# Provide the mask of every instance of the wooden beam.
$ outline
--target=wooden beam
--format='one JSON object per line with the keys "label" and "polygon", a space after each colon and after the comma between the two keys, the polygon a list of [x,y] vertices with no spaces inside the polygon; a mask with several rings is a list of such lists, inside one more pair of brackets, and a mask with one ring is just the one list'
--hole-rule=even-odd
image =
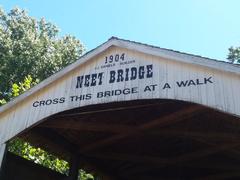
{"label": "wooden beam", "polygon": [[[220,132],[222,133],[216,132],[205,132],[188,130],[180,129],[162,129],[158,131],[153,131],[149,132],[149,133],[157,135],[161,135],[170,137],[174,136],[181,137],[186,137],[194,140],[203,142],[203,143],[211,145],[216,145],[213,143],[207,141],[213,139],[218,139],[234,142],[240,142],[240,133],[239,136],[236,136],[236,134],[228,133]],[[206,140],[199,140],[199,138],[203,138],[202,139],[206,138]]]}
{"label": "wooden beam", "polygon": [[[139,163],[147,165],[158,165],[158,167],[162,167],[162,166],[174,164],[173,162],[175,161],[174,158],[160,158],[157,156],[148,156],[128,154],[116,153],[111,153],[107,152],[109,153],[87,153],[86,156],[89,157],[99,158],[99,161],[101,161],[101,159],[105,159],[112,160],[128,162],[135,163]],[[203,164],[201,165],[197,163],[183,163],[179,164],[179,166],[186,167],[194,168],[211,169],[233,170],[239,170],[240,168],[240,166],[219,164],[213,164],[209,162],[208,164]]]}
{"label": "wooden beam", "polygon": [[[135,127],[127,125],[111,124],[94,123],[84,122],[76,120],[70,119],[60,119],[62,120],[48,121],[39,125],[38,127],[42,128],[57,129],[66,129],[80,131],[86,131],[101,132],[120,133],[124,133],[132,131],[137,131],[139,130]],[[233,133],[215,132],[204,132],[188,130],[180,129],[162,129],[158,131],[142,131],[142,133],[158,135],[169,136],[177,136],[186,137],[197,140],[198,142],[198,138],[204,138],[211,139],[213,138],[229,140],[234,141],[239,141],[240,137],[240,136],[236,136],[236,133],[232,134]],[[215,145],[211,143],[207,144],[213,145]]]}
{"label": "wooden beam", "polygon": [[78,179],[79,169],[79,163],[78,154],[72,154],[70,159],[69,166],[70,164],[69,174],[67,178],[65,179],[68,180],[76,180]]}
{"label": "wooden beam", "polygon": [[4,144],[0,144],[0,179],[4,179],[3,178],[5,171],[7,160],[6,161],[7,147],[5,142]]}
{"label": "wooden beam", "polygon": [[194,114],[203,110],[203,106],[193,105],[192,106],[183,108],[176,112],[166,115],[165,116],[149,122],[139,126],[131,130],[124,133],[118,134],[102,140],[95,142],[91,144],[87,145],[79,150],[80,153],[87,152],[103,146],[106,145],[113,143],[117,141],[125,138],[131,136],[135,136],[142,132],[143,131],[145,131],[154,127],[162,127],[170,125],[177,122],[182,121],[189,118]]}
{"label": "wooden beam", "polygon": [[205,162],[200,164],[201,163],[195,162],[191,163],[187,162],[188,163],[182,163],[176,166],[183,167],[185,167],[197,169],[209,169],[222,170],[235,171],[239,171],[240,169],[240,165],[233,164],[227,163],[229,164],[224,163],[220,163],[208,161],[206,164],[206,160]]}
{"label": "wooden beam", "polygon": [[58,129],[66,129],[80,131],[86,131],[101,132],[120,133],[133,130],[131,126],[121,125],[107,124],[95,123],[83,122],[75,120],[69,119],[60,119],[62,120],[53,121],[51,120],[39,125],[39,127],[43,128]]}
{"label": "wooden beam", "polygon": [[240,172],[238,171],[239,172],[233,171],[235,172],[220,173],[212,175],[209,175],[204,177],[196,178],[196,180],[203,180],[216,179],[218,180],[225,179],[223,180],[228,179],[234,179],[232,178],[237,179],[239,179],[240,177]]}
{"label": "wooden beam", "polygon": [[76,150],[78,146],[72,142],[67,139],[62,135],[60,134],[56,131],[54,131],[50,129],[47,132],[46,130],[42,128],[43,129],[39,128],[37,128],[33,131],[36,133],[40,136],[47,139],[52,142],[60,146],[64,149],[70,152],[71,153],[76,154],[77,152],[77,150]]}
{"label": "wooden beam", "polygon": [[[225,151],[225,153],[228,157],[232,157],[231,158],[240,160],[240,154],[239,150],[237,150],[233,148],[234,149],[229,149]],[[216,143],[207,141],[209,140],[202,137],[194,137],[193,139],[199,142],[204,143],[208,145],[215,146],[218,144]],[[231,137],[232,138],[228,138],[228,141],[235,142],[240,142],[239,137],[236,137],[236,139]]]}
{"label": "wooden beam", "polygon": [[62,158],[65,160],[69,161],[72,154],[76,154],[77,152],[78,146],[70,142],[64,137],[51,129],[48,129],[46,132],[46,129],[40,128],[35,128],[33,129],[27,133],[22,135],[20,138],[22,138],[27,141],[31,144],[37,147],[39,147],[49,152],[50,153],[57,155],[57,156]]}
{"label": "wooden beam", "polygon": [[169,165],[173,165],[178,163],[182,163],[187,161],[191,161],[197,159],[208,156],[209,155],[234,148],[240,145],[239,141],[238,143],[230,143],[222,145],[214,146],[215,147],[206,148],[206,149],[191,153],[174,158],[167,163]]}
{"label": "wooden beam", "polygon": [[7,150],[6,144],[4,143],[5,144],[0,144],[0,169],[1,171],[1,166],[5,155]]}
{"label": "wooden beam", "polygon": [[172,103],[174,102],[163,102],[161,103],[154,103],[138,105],[126,106],[113,108],[109,108],[105,109],[107,108],[101,110],[87,111],[75,113],[64,114],[60,114],[56,116],[57,118],[60,117],[71,117],[75,116],[91,114],[92,116],[92,114],[108,112],[117,111],[128,110],[142,108],[154,106],[156,106]]}
{"label": "wooden beam", "polygon": [[109,153],[87,153],[85,156],[87,157],[103,159],[115,160],[122,161],[130,162],[135,163],[152,164],[158,164],[162,165],[168,163],[168,159],[164,158],[161,158],[153,156],[143,156],[133,155],[118,153],[111,153],[107,152]]}

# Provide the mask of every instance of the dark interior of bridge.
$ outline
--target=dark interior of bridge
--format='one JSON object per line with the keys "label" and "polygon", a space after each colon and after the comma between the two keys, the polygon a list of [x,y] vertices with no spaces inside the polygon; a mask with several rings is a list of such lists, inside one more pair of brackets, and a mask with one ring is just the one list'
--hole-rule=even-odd
{"label": "dark interior of bridge", "polygon": [[202,106],[182,101],[168,100],[143,100],[139,101],[128,101],[122,102],[88,106],[70,110],[56,114],[50,117],[19,135],[21,137],[35,145],[42,148],[63,158],[75,163],[74,167],[86,169],[87,171],[97,175],[102,179],[131,180],[187,179],[238,179],[240,176],[240,122],[238,117],[224,113]]}

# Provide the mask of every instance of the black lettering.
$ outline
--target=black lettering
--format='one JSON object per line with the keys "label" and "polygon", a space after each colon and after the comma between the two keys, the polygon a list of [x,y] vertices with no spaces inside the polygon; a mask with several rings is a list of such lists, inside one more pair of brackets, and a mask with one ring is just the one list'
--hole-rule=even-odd
{"label": "black lettering", "polygon": [[137,93],[138,93],[138,89],[137,91],[138,88],[137,87],[133,87],[131,90],[131,92],[132,94]]}
{"label": "black lettering", "polygon": [[189,80],[188,86],[192,85],[196,85],[194,81],[193,80]]}
{"label": "black lettering", "polygon": [[115,90],[115,93],[114,91],[115,95],[121,95],[121,90],[117,89],[119,90]]}
{"label": "black lettering", "polygon": [[49,100],[46,100],[45,104],[48,105],[52,104],[52,100],[51,99],[47,99]]}
{"label": "black lettering", "polygon": [[65,97],[61,97],[59,101],[59,103],[64,103],[65,101]]}
{"label": "black lettering", "polygon": [[151,88],[148,86],[147,85],[144,89],[144,92],[149,91],[151,91]]}
{"label": "black lettering", "polygon": [[153,73],[152,68],[153,70],[153,65],[152,64],[150,65],[145,66],[147,67],[147,73],[146,77],[149,78],[153,77]]}
{"label": "black lettering", "polygon": [[114,71],[110,71],[110,76],[109,83],[114,83],[115,81],[115,76],[116,72]]}
{"label": "black lettering", "polygon": [[169,84],[167,83],[165,83],[163,89],[169,88],[170,89],[171,88]]}
{"label": "black lettering", "polygon": [[130,89],[129,88],[125,88],[123,91],[124,96],[125,95],[130,94]]}
{"label": "black lettering", "polygon": [[103,92],[98,92],[97,94],[97,98],[102,98],[103,96]]}
{"label": "black lettering", "polygon": [[110,97],[111,95],[111,91],[105,91],[104,97]]}
{"label": "black lettering", "polygon": [[95,73],[96,74],[92,74],[91,77],[92,78],[91,82],[91,86],[96,86],[96,82],[97,74]]}
{"label": "black lettering", "polygon": [[123,62],[125,54],[125,53],[123,53],[120,58]]}
{"label": "black lettering", "polygon": [[83,76],[78,76],[77,79],[77,83],[76,88],[81,88],[82,86],[83,80]]}
{"label": "black lettering", "polygon": [[205,83],[200,82],[200,80],[198,79],[196,79],[196,83],[197,85],[201,85]]}
{"label": "black lettering", "polygon": [[90,75],[85,75],[85,81],[84,85],[85,87],[89,87],[90,83],[89,81],[90,79]]}
{"label": "black lettering", "polygon": [[185,87],[187,85],[188,81],[179,81],[181,82],[176,82],[179,87]]}
{"label": "black lettering", "polygon": [[213,81],[211,81],[212,76],[211,78],[210,76],[209,78],[204,78],[204,84],[207,84],[209,81],[209,83],[213,83]]}
{"label": "black lettering", "polygon": [[33,103],[33,107],[38,107],[39,105],[39,101],[36,101]]}
{"label": "black lettering", "polygon": [[144,70],[144,66],[140,66],[139,69],[139,79],[143,79],[144,77],[145,71]]}
{"label": "black lettering", "polygon": [[40,106],[44,106],[45,105],[45,101],[40,101]]}
{"label": "black lettering", "polygon": [[118,62],[119,60],[119,54],[116,54],[115,57],[115,62]]}
{"label": "black lettering", "polygon": [[58,104],[58,98],[54,98],[53,100],[53,104]]}
{"label": "black lettering", "polygon": [[70,96],[71,101],[73,101],[76,96]]}
{"label": "black lettering", "polygon": [[153,84],[155,85],[149,85],[152,87],[152,91],[155,91],[155,89],[157,85],[158,84]]}
{"label": "black lettering", "polygon": [[92,95],[93,94],[86,94],[86,100],[87,100],[91,99]]}
{"label": "black lettering", "polygon": [[126,68],[125,73],[126,73],[125,80],[126,81],[130,80],[129,79],[129,68]]}
{"label": "black lettering", "polygon": [[124,80],[123,75],[123,70],[121,69],[119,69],[118,72],[117,82],[122,82]]}
{"label": "black lettering", "polygon": [[131,70],[131,76],[130,80],[135,80],[137,77],[137,68],[136,67],[132,67]]}
{"label": "black lettering", "polygon": [[113,62],[113,55],[110,55],[109,60],[110,58],[109,63],[111,63]]}
{"label": "black lettering", "polygon": [[102,72],[98,74],[98,77],[99,81],[98,85],[102,85],[103,73],[104,72]]}

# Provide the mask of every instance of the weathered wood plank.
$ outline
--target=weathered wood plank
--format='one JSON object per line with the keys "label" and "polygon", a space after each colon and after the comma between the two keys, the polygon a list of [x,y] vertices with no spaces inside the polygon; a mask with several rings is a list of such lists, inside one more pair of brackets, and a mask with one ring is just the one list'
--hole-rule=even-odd
{"label": "weathered wood plank", "polygon": [[108,138],[95,142],[86,146],[79,151],[80,153],[90,151],[96,148],[98,148],[114,142],[116,142],[129,136],[132,136],[137,135],[143,131],[150,129],[156,126],[159,127],[163,127],[168,125],[173,124],[177,122],[182,121],[192,116],[193,116],[193,114],[202,110],[204,108],[203,107],[192,105],[192,106],[182,109],[174,113],[166,115],[165,116],[160,118],[144,124],[137,127],[131,131],[126,132],[122,134],[118,134]]}
{"label": "weathered wood plank", "polygon": [[[184,55],[175,54],[171,52],[166,57],[165,50],[157,51],[157,49],[152,47],[147,47],[133,43],[128,43],[124,41],[111,40],[110,42],[93,51],[93,53],[84,56],[81,60],[43,82],[15,100],[0,109],[0,143],[5,142],[18,134],[24,130],[39,123],[44,119],[57,113],[71,109],[90,105],[134,100],[153,99],[171,99],[196,103],[238,116],[240,116],[240,104],[239,97],[236,97],[232,94],[239,91],[240,86],[239,67],[233,66],[227,64],[225,70],[222,63],[205,59],[199,63],[195,57]],[[104,77],[101,85],[89,85],[94,78],[86,81],[86,85],[82,88],[76,88],[77,77],[82,76],[87,77],[99,73],[104,73]],[[106,58],[114,57],[125,53],[125,59],[114,63],[105,63]],[[110,83],[109,81],[112,71],[116,72],[115,83]],[[135,76],[130,73],[142,77],[131,80],[126,76]],[[146,74],[152,71],[153,76],[146,79]],[[121,73],[124,73],[124,80],[117,82],[117,78],[121,79]],[[152,64],[152,68],[147,72],[146,67]],[[87,95],[92,98],[86,99]],[[204,65],[203,61],[209,65]],[[61,102],[60,98],[65,100]]]}
{"label": "weathered wood plank", "polygon": [[1,173],[1,169],[2,163],[6,149],[6,144],[4,143],[5,144],[0,144],[0,171]]}

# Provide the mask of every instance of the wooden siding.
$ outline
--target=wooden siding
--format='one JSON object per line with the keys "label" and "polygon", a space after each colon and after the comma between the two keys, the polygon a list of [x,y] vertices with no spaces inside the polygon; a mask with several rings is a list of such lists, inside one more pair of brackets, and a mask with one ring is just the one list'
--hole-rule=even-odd
{"label": "wooden siding", "polygon": [[[59,112],[75,108],[89,105],[143,99],[174,99],[197,103],[215,109],[238,116],[240,116],[240,97],[236,96],[240,88],[240,78],[239,74],[235,72],[223,71],[222,64],[220,69],[204,66],[196,63],[192,64],[185,62],[180,62],[154,55],[146,54],[142,52],[114,46],[111,46],[104,51],[92,57],[82,64],[51,83],[42,84],[40,90],[28,95],[20,101],[4,111],[0,112],[0,144],[2,144],[24,130],[39,123],[45,118]],[[153,65],[153,77],[115,83],[109,83],[110,71],[134,67],[138,68],[147,65]],[[76,88],[77,80],[77,76],[96,73],[104,72],[103,84],[95,86]],[[100,67],[104,65],[105,57],[107,56],[125,53],[125,62],[136,62],[122,65],[118,62],[113,67],[105,68]],[[99,92],[111,91],[117,89],[122,90],[125,88],[133,88],[136,87],[138,93],[123,95],[124,94],[107,97],[97,98],[96,95]],[[65,97],[65,102],[56,104],[33,107],[33,102],[50,99],[60,98]],[[90,93],[92,96],[90,100],[71,101],[70,96],[78,96]],[[193,80],[191,84],[184,87],[179,87],[177,83],[189,81]],[[148,91],[144,92],[147,86],[156,85],[154,91]],[[162,89],[167,82],[171,88]],[[210,79],[205,84],[201,84],[205,80]],[[218,67],[218,62],[211,62],[217,64],[213,67]],[[236,71],[236,66],[233,70]],[[2,150],[1,145],[0,152]],[[198,81],[198,86],[196,81]]]}

